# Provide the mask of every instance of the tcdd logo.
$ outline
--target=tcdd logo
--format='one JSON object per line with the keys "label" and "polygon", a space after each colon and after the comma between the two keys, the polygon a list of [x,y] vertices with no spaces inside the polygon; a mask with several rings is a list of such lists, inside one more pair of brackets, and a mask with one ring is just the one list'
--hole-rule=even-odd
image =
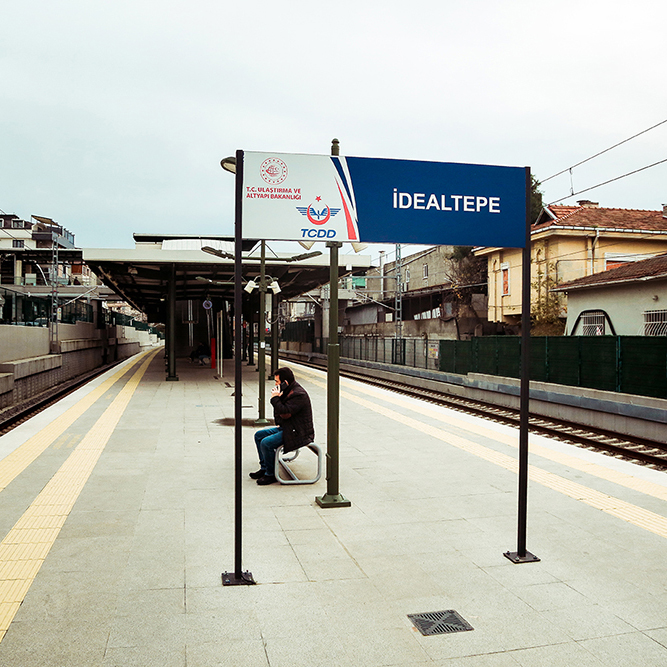
{"label": "tcdd logo", "polygon": [[[318,210],[312,203],[307,207],[296,207],[299,212],[308,218],[309,222],[315,225],[322,225],[326,223],[341,210],[338,208],[330,208],[328,205],[324,204],[322,208]],[[321,197],[316,197],[316,202],[321,202]]]}

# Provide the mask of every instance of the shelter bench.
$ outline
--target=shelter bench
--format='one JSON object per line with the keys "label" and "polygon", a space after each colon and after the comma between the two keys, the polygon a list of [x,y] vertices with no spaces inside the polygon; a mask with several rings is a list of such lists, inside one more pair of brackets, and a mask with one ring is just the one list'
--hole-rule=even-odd
{"label": "shelter bench", "polygon": [[[285,453],[281,444],[277,449],[275,460],[275,478],[282,484],[315,484],[320,478],[322,473],[324,457],[324,453],[321,446],[315,443],[311,443],[293,451]],[[310,479],[300,479],[288,465],[296,459],[302,449],[308,449],[316,455],[317,459],[317,472],[315,477]],[[288,478],[281,476],[281,470],[287,474]]]}

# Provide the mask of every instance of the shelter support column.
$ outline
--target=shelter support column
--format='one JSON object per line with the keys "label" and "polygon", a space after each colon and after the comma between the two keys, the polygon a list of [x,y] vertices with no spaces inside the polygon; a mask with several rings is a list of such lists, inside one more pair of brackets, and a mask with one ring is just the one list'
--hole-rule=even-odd
{"label": "shelter support column", "polygon": [[168,283],[168,289],[167,340],[168,349],[167,376],[166,381],[178,381],[179,379],[176,373],[175,346],[176,302],[176,275],[175,264],[171,264],[170,273]]}

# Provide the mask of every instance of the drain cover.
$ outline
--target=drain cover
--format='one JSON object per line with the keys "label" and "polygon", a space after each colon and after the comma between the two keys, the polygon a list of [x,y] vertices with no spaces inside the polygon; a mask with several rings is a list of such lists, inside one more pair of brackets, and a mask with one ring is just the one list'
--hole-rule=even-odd
{"label": "drain cover", "polygon": [[[225,418],[217,419],[212,422],[222,426],[234,426],[236,422],[235,419],[230,417],[231,418]],[[257,427],[255,419],[251,418],[244,418],[240,421],[242,426]],[[274,422],[271,420],[270,425]],[[246,407],[252,407],[251,405]]]}
{"label": "drain cover", "polygon": [[443,611],[431,612],[407,615],[421,633],[424,636],[431,635],[451,633],[473,630],[473,627],[466,621],[454,610],[445,610]]}

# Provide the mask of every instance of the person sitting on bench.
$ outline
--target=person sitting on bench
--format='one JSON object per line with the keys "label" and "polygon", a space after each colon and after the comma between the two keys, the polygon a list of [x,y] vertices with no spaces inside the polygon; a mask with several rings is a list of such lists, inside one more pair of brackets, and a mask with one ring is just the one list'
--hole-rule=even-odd
{"label": "person sitting on bench", "polygon": [[276,426],[257,431],[254,436],[260,463],[260,469],[248,475],[260,485],[268,485],[276,482],[275,471],[275,452],[280,445],[284,445],[284,451],[289,452],[312,443],[315,437],[311,401],[305,389],[296,382],[293,372],[290,368],[279,368],[275,374],[275,384],[271,392],[271,403],[273,407]]}
{"label": "person sitting on bench", "polygon": [[204,365],[204,359],[210,358],[210,348],[203,343],[199,343],[197,347],[192,351],[190,355],[191,363],[198,361],[199,365]]}

